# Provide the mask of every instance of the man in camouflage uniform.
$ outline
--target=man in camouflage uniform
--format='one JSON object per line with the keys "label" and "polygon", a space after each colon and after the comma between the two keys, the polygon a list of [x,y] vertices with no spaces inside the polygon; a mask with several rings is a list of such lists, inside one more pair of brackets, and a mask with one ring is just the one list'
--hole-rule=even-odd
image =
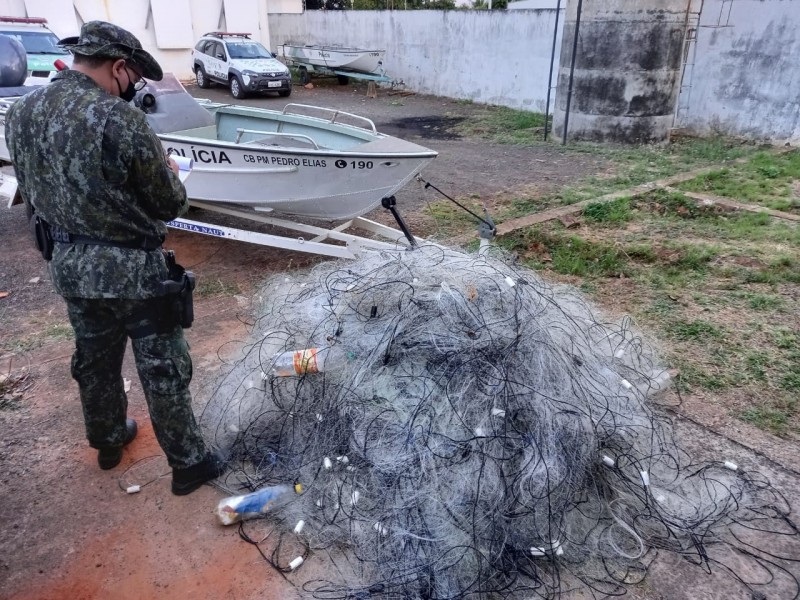
{"label": "man in camouflage uniform", "polygon": [[58,73],[51,84],[20,98],[7,113],[6,138],[23,198],[30,209],[51,226],[55,242],[49,267],[55,289],[65,299],[77,342],[71,370],[79,385],[88,442],[97,449],[100,468],[111,469],[121,462],[122,447],[136,437],[136,422],[126,418],[127,400],[120,371],[127,342],[131,338],[136,365],[145,394],[155,434],[173,469],[172,492],[183,496],[220,474],[220,461],[207,450],[193,415],[189,387],[193,366],[181,326],[167,316],[162,282],[168,279],[168,270],[161,247],[166,231],[165,223],[189,209],[185,190],[177,175],[177,164],[166,158],[161,144],[148,125],[144,113],[128,103],[146,79],[161,80],[162,68],[131,33],[109,23],[94,21],[83,25],[80,36],[60,41],[75,54],[73,69]]}

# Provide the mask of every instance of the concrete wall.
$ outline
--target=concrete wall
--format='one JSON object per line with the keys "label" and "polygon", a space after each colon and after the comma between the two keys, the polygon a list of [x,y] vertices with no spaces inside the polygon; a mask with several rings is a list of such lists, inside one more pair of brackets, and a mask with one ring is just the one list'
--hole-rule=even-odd
{"label": "concrete wall", "polygon": [[[309,11],[301,15],[270,14],[270,36],[275,46],[290,41],[312,44],[340,45],[386,49],[384,66],[388,75],[404,81],[409,88],[418,92],[544,112],[548,85],[547,81],[556,11],[551,10],[505,11]],[[556,46],[555,66],[558,66],[560,42]]]}
{"label": "concrete wall", "polygon": [[[566,14],[554,120],[554,133],[561,136],[568,116],[567,138],[571,140],[614,141],[640,143],[668,141],[678,94],[687,5],[686,0],[606,0],[602,2],[584,2],[578,27],[577,1],[570,2]],[[572,55],[577,32],[574,67],[571,72]]]}
{"label": "concrete wall", "polygon": [[698,30],[695,48],[690,49],[690,60],[694,65],[684,79],[676,125],[701,134],[717,132],[755,138],[767,138],[778,141],[800,141],[800,0],[705,0]]}

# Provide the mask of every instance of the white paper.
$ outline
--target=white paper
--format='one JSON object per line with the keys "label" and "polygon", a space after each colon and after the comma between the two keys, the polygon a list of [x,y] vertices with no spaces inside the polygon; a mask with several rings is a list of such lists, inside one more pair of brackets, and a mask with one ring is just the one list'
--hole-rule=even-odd
{"label": "white paper", "polygon": [[168,157],[176,162],[179,168],[179,172],[178,174],[179,178],[182,183],[187,179],[190,174],[193,167],[193,161],[191,158],[185,157],[176,154],[172,154]]}

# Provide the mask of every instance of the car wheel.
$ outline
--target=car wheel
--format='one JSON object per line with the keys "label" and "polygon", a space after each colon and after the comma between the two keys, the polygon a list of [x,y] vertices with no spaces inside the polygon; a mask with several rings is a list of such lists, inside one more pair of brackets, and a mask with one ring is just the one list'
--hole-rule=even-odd
{"label": "car wheel", "polygon": [[198,65],[195,70],[196,80],[197,85],[201,88],[206,89],[210,87],[210,82],[202,66]]}
{"label": "car wheel", "polygon": [[299,80],[301,85],[307,85],[310,81],[310,76],[307,69],[304,67],[299,67]]}
{"label": "car wheel", "polygon": [[245,98],[246,94],[244,87],[241,81],[238,76],[232,76],[230,82],[230,87],[232,96],[237,99],[241,99]]}
{"label": "car wheel", "polygon": [[286,90],[282,90],[278,92],[280,97],[286,97],[290,96],[292,91],[291,86],[290,88]]}

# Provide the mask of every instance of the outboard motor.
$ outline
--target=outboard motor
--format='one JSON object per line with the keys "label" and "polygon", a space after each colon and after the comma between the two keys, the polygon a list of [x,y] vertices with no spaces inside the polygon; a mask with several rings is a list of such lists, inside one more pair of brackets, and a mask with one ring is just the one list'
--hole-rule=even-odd
{"label": "outboard motor", "polygon": [[134,103],[146,113],[149,124],[156,133],[166,133],[185,130],[214,125],[214,117],[191,96],[173,74],[165,73],[163,79],[157,82],[151,81],[134,97]]}
{"label": "outboard motor", "polygon": [[0,35],[0,87],[17,87],[23,85],[27,76],[27,55],[24,46],[17,40],[6,35]]}
{"label": "outboard motor", "polygon": [[27,54],[23,45],[17,40],[12,37],[0,34],[0,97],[7,97],[20,96],[35,88],[24,87],[24,83],[27,77]]}

